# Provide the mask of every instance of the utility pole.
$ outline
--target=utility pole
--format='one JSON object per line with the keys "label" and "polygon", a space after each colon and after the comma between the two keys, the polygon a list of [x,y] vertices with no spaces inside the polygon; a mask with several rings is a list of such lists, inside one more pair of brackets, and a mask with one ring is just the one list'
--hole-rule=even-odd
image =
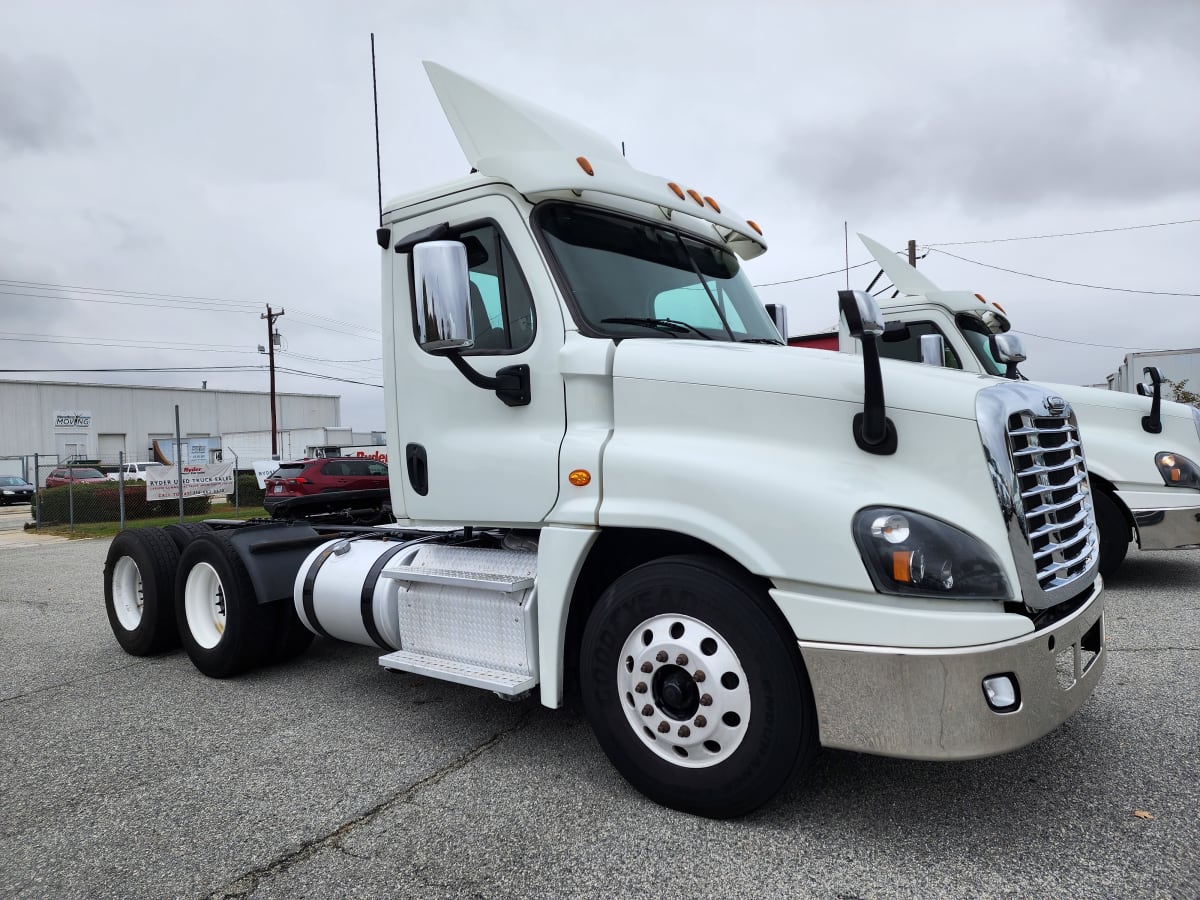
{"label": "utility pole", "polygon": [[268,324],[268,339],[267,346],[269,358],[269,370],[271,427],[272,458],[278,458],[276,404],[275,365],[274,349],[275,345],[275,334],[274,321],[286,312],[282,309],[278,313],[273,312],[271,306],[267,305],[267,314],[260,315],[260,319],[265,319]]}
{"label": "utility pole", "polygon": [[917,259],[916,252],[916,242],[913,238],[908,241],[908,261],[911,267],[915,268]]}

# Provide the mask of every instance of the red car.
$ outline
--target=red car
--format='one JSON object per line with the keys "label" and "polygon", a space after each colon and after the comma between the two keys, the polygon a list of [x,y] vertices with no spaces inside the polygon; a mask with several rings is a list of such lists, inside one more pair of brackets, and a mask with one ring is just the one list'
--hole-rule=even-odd
{"label": "red car", "polygon": [[97,469],[81,467],[60,467],[53,470],[46,478],[46,487],[51,488],[64,486],[73,483],[100,483],[107,482],[106,476]]}
{"label": "red car", "polygon": [[390,485],[387,464],[374,459],[355,457],[334,457],[281,463],[276,471],[265,480],[264,508],[269,511],[280,501],[299,496],[330,492],[386,488]]}

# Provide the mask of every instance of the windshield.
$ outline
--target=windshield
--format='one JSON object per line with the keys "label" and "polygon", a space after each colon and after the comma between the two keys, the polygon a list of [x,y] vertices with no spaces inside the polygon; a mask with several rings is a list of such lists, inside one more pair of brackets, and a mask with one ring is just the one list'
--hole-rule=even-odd
{"label": "windshield", "polygon": [[74,480],[93,479],[103,479],[104,475],[97,469],[85,468],[74,468],[69,471],[68,477]]}
{"label": "windshield", "polygon": [[1007,367],[992,356],[990,338],[992,334],[1006,332],[1010,325],[1002,317],[988,311],[982,315],[977,313],[959,313],[956,317],[956,322],[967,342],[987,373],[992,375],[1004,377]]}
{"label": "windshield", "polygon": [[558,266],[570,304],[587,333],[621,339],[635,337],[680,338],[781,344],[780,336],[733,253],[663,226],[594,209],[551,202],[537,208],[536,219]]}
{"label": "windshield", "polygon": [[9,486],[24,486],[27,484],[23,479],[12,476],[0,476],[0,485],[8,487]]}

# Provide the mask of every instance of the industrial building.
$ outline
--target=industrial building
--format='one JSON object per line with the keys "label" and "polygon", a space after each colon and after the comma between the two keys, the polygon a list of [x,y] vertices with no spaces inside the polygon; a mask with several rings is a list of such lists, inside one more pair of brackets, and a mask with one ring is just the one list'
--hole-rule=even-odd
{"label": "industrial building", "polygon": [[[1193,393],[1200,393],[1200,348],[1172,350],[1131,352],[1127,354],[1118,370],[1107,377],[1109,389],[1136,393],[1138,383],[1147,381],[1143,370],[1149,366],[1156,366],[1164,379],[1174,384],[1186,383],[1185,389]],[[1164,398],[1173,399],[1173,393],[1167,385],[1163,393]]]}
{"label": "industrial building", "polygon": [[[98,460],[105,465],[116,465],[121,452],[128,461],[154,460],[155,441],[167,444],[175,439],[178,404],[180,433],[193,447],[205,443],[213,448],[213,459],[221,452],[221,434],[271,428],[270,393],[178,387],[153,387],[11,380],[0,380],[0,460],[26,460],[36,453],[56,462],[72,459]],[[276,393],[276,426],[278,430],[340,425],[340,395]]]}

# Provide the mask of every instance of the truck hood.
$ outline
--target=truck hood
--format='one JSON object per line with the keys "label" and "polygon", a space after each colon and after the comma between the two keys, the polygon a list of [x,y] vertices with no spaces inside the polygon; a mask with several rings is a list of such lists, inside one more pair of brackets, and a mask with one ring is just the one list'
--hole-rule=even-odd
{"label": "truck hood", "polygon": [[[703,385],[750,391],[759,391],[840,402],[861,407],[863,401],[864,377],[862,357],[807,348],[694,340],[625,339],[617,346],[613,363],[613,377]],[[932,367],[881,359],[885,400],[887,407],[974,420],[977,392],[997,382],[988,376],[969,376]]]}

